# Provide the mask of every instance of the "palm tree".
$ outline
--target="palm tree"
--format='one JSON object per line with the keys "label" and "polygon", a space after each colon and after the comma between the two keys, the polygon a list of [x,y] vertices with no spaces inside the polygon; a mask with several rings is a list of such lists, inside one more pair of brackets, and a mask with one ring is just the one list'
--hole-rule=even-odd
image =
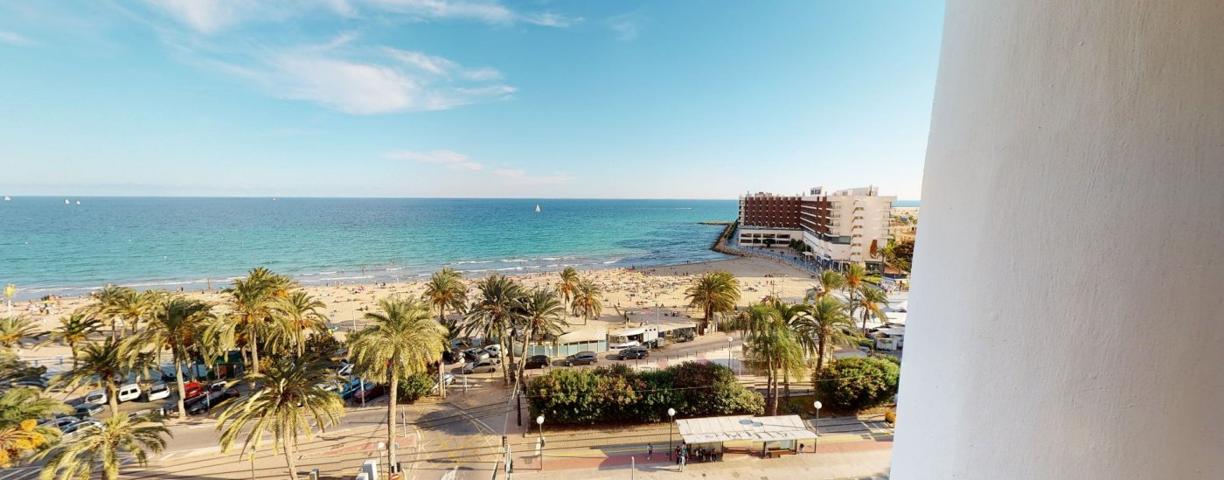
{"label": "palm tree", "polygon": [[706,329],[716,314],[726,314],[734,311],[736,303],[740,300],[740,290],[738,280],[729,273],[720,271],[705,273],[691,286],[686,290],[685,295],[690,307],[703,310],[703,317],[700,327],[701,334],[705,334]]}
{"label": "palm tree", "polygon": [[308,332],[324,333],[328,331],[327,323],[329,319],[323,311],[326,307],[326,303],[302,290],[294,290],[282,298],[277,298],[272,304],[270,309],[275,325],[270,331],[271,341],[280,343],[282,347],[291,346],[300,358],[304,353]]}
{"label": "palm tree", "polygon": [[[511,354],[509,342],[515,326],[519,324],[521,313],[519,306],[523,288],[515,281],[503,275],[493,274],[477,283],[478,296],[465,315],[465,331],[466,335],[478,334],[487,339],[496,338],[504,353]],[[503,364],[504,383],[509,385],[509,373]]]}
{"label": "palm tree", "polygon": [[104,320],[111,330],[112,337],[117,338],[117,321],[122,319],[121,306],[136,292],[130,288],[108,284],[101,289],[90,294],[92,302],[85,307],[85,313],[90,316]]}
{"label": "palm tree", "polygon": [[862,308],[861,318],[862,320],[862,330],[866,332],[868,319],[873,317],[883,322],[886,318],[882,308],[888,305],[887,293],[881,289],[864,285],[860,290],[859,296],[856,301],[856,306]]}
{"label": "palm tree", "polygon": [[36,459],[46,459],[40,474],[40,480],[74,480],[92,478],[97,464],[101,466],[101,478],[105,480],[118,480],[121,460],[125,457],[133,459],[142,466],[148,462],[148,452],[159,453],[166,447],[166,437],[173,435],[155,416],[144,416],[131,419],[126,415],[112,415],[97,426],[87,426],[76,438],[61,443],[36,455]]}
{"label": "palm tree", "polygon": [[527,354],[532,341],[536,341],[546,338],[554,339],[565,333],[565,327],[569,326],[565,319],[565,308],[554,291],[543,289],[533,289],[529,294],[525,295],[521,302],[523,325],[526,332],[524,339],[524,348],[518,371],[520,375],[519,384],[522,385]]}
{"label": "palm tree", "polygon": [[807,309],[807,315],[796,325],[795,330],[809,342],[814,342],[816,346],[815,350],[816,362],[814,377],[822,370],[828,349],[839,346],[851,345],[857,337],[854,331],[855,326],[853,320],[847,313],[842,302],[833,296],[825,296],[818,300]]}
{"label": "palm tree", "polygon": [[80,349],[77,367],[59,376],[59,382],[69,389],[76,389],[83,385],[92,385],[105,391],[112,415],[118,411],[118,401],[117,397],[118,383],[133,371],[147,370],[149,365],[143,363],[151,360],[144,356],[133,354],[133,342],[120,342],[109,337],[98,343],[89,343]]}
{"label": "palm tree", "polygon": [[[797,328],[805,322],[810,308],[809,304],[788,304],[775,297],[768,304],[778,312],[778,318],[784,327],[795,333],[794,337],[803,353],[814,352],[815,344],[806,337],[798,334]],[[783,373],[782,377],[783,383],[784,397],[789,399],[790,395],[789,382],[791,376],[790,365],[782,364]]]}
{"label": "palm tree", "polygon": [[835,270],[823,270],[818,280],[818,285],[808,290],[805,296],[805,302],[812,302],[843,288],[845,281],[845,277]]}
{"label": "palm tree", "polygon": [[245,278],[235,280],[232,285],[223,292],[229,296],[229,307],[232,312],[224,326],[232,330],[234,338],[244,340],[251,354],[251,373],[259,374],[259,334],[266,332],[276,299],[285,297],[292,283],[288,278],[274,273],[261,266],[251,270]]}
{"label": "palm tree", "polygon": [[23,388],[15,388],[0,393],[0,468],[8,468],[27,453],[43,447],[59,436],[59,431],[53,428],[37,425],[37,419],[48,418],[56,414],[71,412],[65,403],[42,396],[38,390]]}
{"label": "palm tree", "polygon": [[98,331],[101,325],[101,321],[91,318],[81,311],[77,311],[66,317],[61,317],[59,326],[50,332],[50,340],[61,342],[70,348],[72,356],[72,368],[76,368],[77,347],[88,340],[89,336]]}
{"label": "palm tree", "polygon": [[577,270],[572,267],[566,267],[559,273],[560,281],[557,285],[557,292],[561,295],[564,305],[571,306],[574,297],[577,293],[580,280]]}
{"label": "palm tree", "polygon": [[582,317],[585,325],[588,320],[598,318],[602,312],[602,288],[598,285],[588,278],[580,280],[571,301],[572,309],[575,313]]}
{"label": "palm tree", "polygon": [[[434,273],[426,284],[423,294],[423,300],[438,310],[438,323],[447,328],[448,336],[444,342],[457,334],[459,330],[457,322],[446,320],[446,308],[461,312],[467,303],[467,287],[462,281],[461,275],[452,269],[446,267],[440,271]],[[444,382],[444,367],[442,358],[440,356],[438,365],[439,383],[439,395],[444,398],[446,394],[446,390]],[[449,344],[444,347],[449,349]]]}
{"label": "palm tree", "polygon": [[38,328],[34,321],[23,317],[5,317],[0,319],[0,347],[5,349],[17,347],[25,338],[40,335]]}
{"label": "palm tree", "polygon": [[860,263],[850,263],[843,274],[844,279],[843,288],[847,295],[847,304],[850,316],[854,318],[854,312],[857,306],[857,298],[865,284],[865,280],[867,273],[864,266]]}
{"label": "palm tree", "polygon": [[[426,371],[430,363],[440,360],[447,333],[445,328],[433,318],[427,306],[413,299],[386,298],[379,301],[379,311],[366,313],[364,318],[372,324],[356,333],[349,343],[350,355],[357,369],[372,377],[388,379],[390,398],[387,417],[388,427],[388,445],[396,445],[396,409],[399,380],[411,374]],[[390,447],[389,462],[392,466],[396,463],[395,447]]]}
{"label": "palm tree", "polygon": [[243,436],[243,454],[250,448],[258,448],[265,434],[272,433],[275,448],[282,448],[291,480],[297,480],[295,452],[299,435],[314,436],[312,424],[322,431],[338,422],[344,411],[343,402],[337,394],[325,390],[322,385],[333,379],[334,373],[322,359],[305,360],[281,357],[279,361],[272,362],[263,373],[251,373],[245,376],[249,383],[263,385],[260,389],[228,406],[218,417],[218,427],[222,452],[226,452],[239,437]]}
{"label": "palm tree", "polygon": [[197,339],[197,334],[213,316],[210,304],[196,300],[190,300],[177,295],[157,307],[150,315],[147,327],[133,341],[142,348],[151,347],[160,353],[164,349],[170,351],[174,365],[178,395],[177,404],[180,418],[186,418],[185,401],[186,395],[182,367],[184,363],[190,361],[190,353]]}
{"label": "palm tree", "polygon": [[771,415],[776,415],[778,406],[778,370],[783,368],[787,371],[802,369],[803,359],[802,349],[789,328],[785,325],[776,308],[764,304],[751,306],[748,311],[749,322],[753,327],[745,339],[744,346],[748,357],[767,371],[767,407]]}

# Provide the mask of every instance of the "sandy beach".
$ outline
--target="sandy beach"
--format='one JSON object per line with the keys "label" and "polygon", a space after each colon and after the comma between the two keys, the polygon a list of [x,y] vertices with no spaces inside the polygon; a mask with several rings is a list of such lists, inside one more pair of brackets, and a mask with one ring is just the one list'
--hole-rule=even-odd
{"label": "sandy beach", "polygon": [[[798,301],[814,283],[807,272],[772,260],[750,257],[741,257],[724,260],[640,269],[601,269],[580,271],[584,277],[590,277],[603,288],[603,312],[601,318],[590,323],[606,322],[609,326],[624,321],[618,311],[633,316],[653,312],[656,304],[667,310],[699,319],[701,312],[685,308],[684,291],[700,273],[720,270],[730,272],[741,280],[741,306],[757,302],[771,293],[789,300]],[[341,332],[364,325],[363,314],[376,307],[378,299],[392,295],[419,296],[424,288],[424,280],[412,282],[318,286],[302,287],[324,301],[332,324]],[[46,305],[48,313],[39,312],[42,302],[14,302],[14,313],[34,319],[45,329],[53,329],[62,317],[91,302],[88,296],[58,298]],[[25,358],[47,360],[68,356],[68,349],[57,344],[21,351]],[[528,287],[554,287],[558,279],[558,272],[512,275]],[[188,297],[201,299],[216,304],[218,313],[225,312],[225,296],[215,287],[213,291],[181,293]],[[471,285],[482,277],[469,276],[464,278]]]}

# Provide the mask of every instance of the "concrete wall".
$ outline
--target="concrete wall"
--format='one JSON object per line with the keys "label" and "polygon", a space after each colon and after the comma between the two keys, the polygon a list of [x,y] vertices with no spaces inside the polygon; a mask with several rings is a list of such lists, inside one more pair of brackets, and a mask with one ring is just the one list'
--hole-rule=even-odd
{"label": "concrete wall", "polygon": [[1224,2],[1213,0],[1099,2],[980,0],[949,1],[922,193],[922,227],[917,237],[892,479],[1092,479],[1224,478],[1224,211]]}

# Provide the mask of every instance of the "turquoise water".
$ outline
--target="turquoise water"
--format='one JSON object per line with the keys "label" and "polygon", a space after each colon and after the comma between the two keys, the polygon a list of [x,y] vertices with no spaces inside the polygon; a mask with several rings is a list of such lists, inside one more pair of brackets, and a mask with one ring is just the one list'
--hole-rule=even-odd
{"label": "turquoise water", "polygon": [[[733,221],[737,214],[736,201],[664,200],[377,199],[235,198],[74,198],[65,206],[63,198],[21,197],[0,203],[0,283],[16,283],[19,298],[80,294],[109,282],[144,288],[195,289],[226,282],[256,265],[293,275],[305,284],[410,280],[447,265],[475,276],[497,271],[507,273],[555,270],[571,265],[581,268],[648,266],[724,258],[708,249],[722,227],[698,224],[702,221]],[[537,202],[543,211],[534,213]]]}

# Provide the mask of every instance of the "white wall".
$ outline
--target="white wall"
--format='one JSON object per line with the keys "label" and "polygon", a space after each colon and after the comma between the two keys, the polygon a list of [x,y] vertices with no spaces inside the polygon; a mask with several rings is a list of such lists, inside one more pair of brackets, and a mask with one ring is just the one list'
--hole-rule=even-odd
{"label": "white wall", "polygon": [[950,0],[947,11],[922,194],[922,226],[917,237],[892,479],[1224,479],[1224,229],[1224,1],[1208,0],[1098,2],[983,0]]}

